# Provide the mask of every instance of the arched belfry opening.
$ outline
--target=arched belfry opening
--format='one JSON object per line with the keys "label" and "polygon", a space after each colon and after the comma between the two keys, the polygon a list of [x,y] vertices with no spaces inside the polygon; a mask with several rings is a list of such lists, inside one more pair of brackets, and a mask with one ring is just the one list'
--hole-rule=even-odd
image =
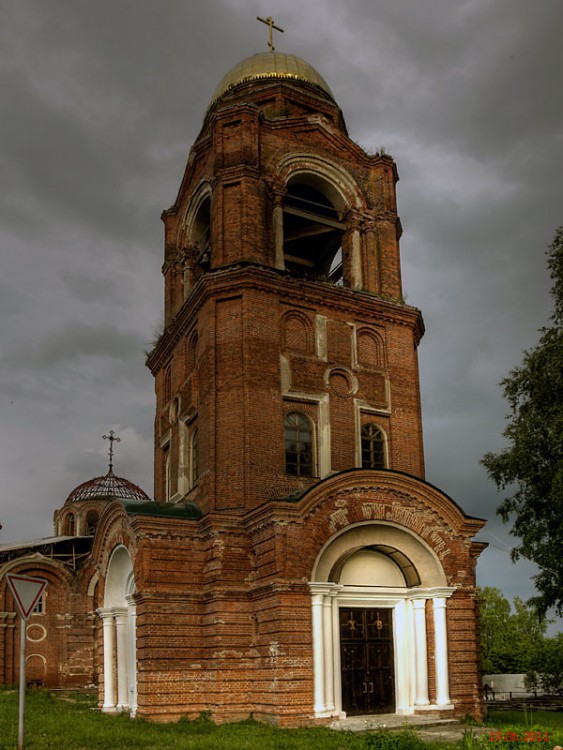
{"label": "arched belfry opening", "polygon": [[199,205],[191,227],[190,238],[191,242],[197,250],[199,255],[198,261],[201,263],[209,262],[209,258],[211,250],[211,195],[206,195]]}
{"label": "arched belfry opening", "polygon": [[314,184],[313,179],[300,176],[289,183],[283,203],[284,239],[283,247],[285,269],[298,276],[337,283],[342,280],[342,237],[346,226],[342,219],[342,214],[328,197],[321,183]]}

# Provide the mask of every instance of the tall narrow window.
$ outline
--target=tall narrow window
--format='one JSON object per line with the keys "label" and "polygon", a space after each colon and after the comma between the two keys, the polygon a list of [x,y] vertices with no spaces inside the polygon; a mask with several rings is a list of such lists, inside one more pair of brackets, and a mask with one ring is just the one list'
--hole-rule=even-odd
{"label": "tall narrow window", "polygon": [[312,476],[314,467],[313,462],[313,431],[311,422],[308,417],[300,413],[295,412],[287,415],[284,422],[285,434],[285,451],[286,473],[297,476]]}
{"label": "tall narrow window", "polygon": [[164,391],[163,389],[164,402],[165,404],[169,402],[171,398],[172,388],[172,370],[171,365],[168,365],[165,371],[164,376]]}
{"label": "tall narrow window", "polygon": [[377,469],[381,469],[385,468],[385,444],[382,432],[378,426],[372,423],[369,423],[362,426],[361,436],[362,468]]}
{"label": "tall narrow window", "polygon": [[73,513],[70,513],[67,518],[67,535],[70,536],[74,536],[75,534],[75,517]]}
{"label": "tall narrow window", "polygon": [[190,487],[194,487],[197,483],[199,478],[199,458],[198,435],[198,428],[196,427],[191,431],[190,448],[190,460],[191,464],[190,479]]}
{"label": "tall narrow window", "polygon": [[169,445],[165,450],[165,501],[169,503],[171,496],[171,458]]}

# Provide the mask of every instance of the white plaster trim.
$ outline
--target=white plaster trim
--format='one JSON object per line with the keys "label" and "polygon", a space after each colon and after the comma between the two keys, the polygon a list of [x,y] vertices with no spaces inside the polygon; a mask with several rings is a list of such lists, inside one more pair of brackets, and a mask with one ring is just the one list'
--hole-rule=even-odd
{"label": "white plaster trim", "polygon": [[329,582],[309,582],[312,599],[313,619],[314,709],[316,718],[333,716],[346,717],[342,705],[342,691],[339,625],[339,606],[353,606],[371,608],[379,606],[391,609],[393,623],[396,713],[400,715],[411,715],[416,711],[453,710],[452,702],[430,704],[428,698],[427,646],[426,632],[425,605],[427,599],[443,601],[456,590],[450,587],[415,588],[360,586],[347,586]]}
{"label": "white plaster trim", "polygon": [[315,330],[315,336],[316,354],[319,360],[326,362],[328,361],[327,325],[327,317],[319,314],[315,316],[316,323]]}
{"label": "white plaster trim", "polygon": [[317,405],[318,409],[318,414],[317,425],[313,420],[315,451],[315,465],[314,469],[315,475],[322,479],[331,473],[331,433],[329,399],[329,394],[325,393],[313,393],[293,392],[289,393],[285,392],[282,395],[284,402],[291,401],[298,403],[312,403]]}

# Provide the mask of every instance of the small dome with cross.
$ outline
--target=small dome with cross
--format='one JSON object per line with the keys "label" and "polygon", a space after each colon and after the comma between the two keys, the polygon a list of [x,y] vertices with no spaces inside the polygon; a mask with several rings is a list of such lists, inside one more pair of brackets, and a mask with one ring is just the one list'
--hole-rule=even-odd
{"label": "small dome with cross", "polygon": [[66,500],[65,505],[87,500],[104,500],[119,499],[126,503],[150,502],[150,499],[142,489],[128,480],[115,475],[113,471],[113,461],[114,451],[113,444],[121,442],[121,438],[116,436],[114,430],[110,430],[108,435],[102,435],[103,439],[109,441],[109,448],[108,452],[109,462],[108,472],[105,476],[96,477],[81,484],[72,491]]}

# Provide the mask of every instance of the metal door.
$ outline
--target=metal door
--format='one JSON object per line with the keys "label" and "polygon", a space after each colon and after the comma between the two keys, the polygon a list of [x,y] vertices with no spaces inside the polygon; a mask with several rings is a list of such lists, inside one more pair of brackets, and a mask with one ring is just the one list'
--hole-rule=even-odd
{"label": "metal door", "polygon": [[342,680],[342,708],[349,715],[388,713],[395,712],[392,610],[383,608],[340,608],[340,633]]}

